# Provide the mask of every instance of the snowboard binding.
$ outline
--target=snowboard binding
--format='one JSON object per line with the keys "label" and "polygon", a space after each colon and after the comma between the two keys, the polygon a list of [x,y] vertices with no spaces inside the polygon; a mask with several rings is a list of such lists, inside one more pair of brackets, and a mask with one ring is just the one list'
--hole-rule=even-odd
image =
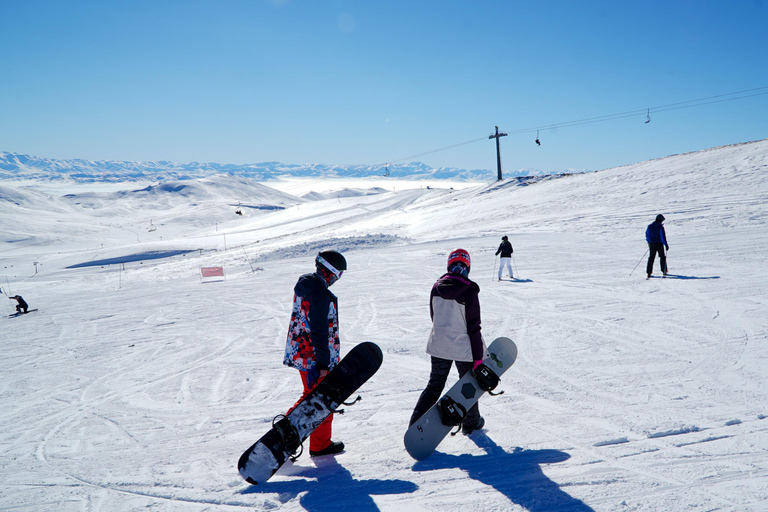
{"label": "snowboard binding", "polygon": [[353,400],[349,402],[343,401],[339,402],[336,397],[347,395],[346,388],[341,385],[341,383],[335,383],[329,382],[327,379],[320,382],[317,387],[322,391],[323,401],[326,406],[337,414],[345,414],[345,409],[337,409],[340,405],[351,406],[362,400],[361,396],[359,395]]}
{"label": "snowboard binding", "polygon": [[300,457],[303,452],[303,445],[300,439],[300,436],[297,430],[290,422],[286,416],[281,414],[277,416],[273,419],[272,426],[279,434],[287,450],[291,454],[290,459],[293,463]]}
{"label": "snowboard binding", "polygon": [[[362,398],[359,394],[355,399],[349,402],[343,402],[340,404],[348,407],[354,405],[358,402],[362,400]],[[345,413],[345,409],[338,409],[334,412],[338,414],[343,414]]]}
{"label": "snowboard binding", "polygon": [[492,396],[496,396],[504,393],[504,391],[497,393],[493,393],[493,391],[498,385],[500,381],[499,377],[484,363],[478,366],[477,368],[472,370],[472,374],[475,378],[479,386],[483,391],[487,392]]}
{"label": "snowboard binding", "polygon": [[448,396],[444,396],[437,402],[437,409],[442,423],[447,426],[452,427],[457,427],[457,431],[450,434],[455,436],[461,428],[461,426],[466,416],[467,412],[465,407]]}
{"label": "snowboard binding", "polygon": [[339,405],[350,406],[361,400],[361,396],[358,395],[358,397],[350,402],[341,401],[340,403],[336,397],[344,396],[349,394],[345,386],[340,382],[331,382],[327,379],[320,382],[317,386],[324,398],[325,405],[336,413],[343,414],[345,410],[341,409],[336,410]]}

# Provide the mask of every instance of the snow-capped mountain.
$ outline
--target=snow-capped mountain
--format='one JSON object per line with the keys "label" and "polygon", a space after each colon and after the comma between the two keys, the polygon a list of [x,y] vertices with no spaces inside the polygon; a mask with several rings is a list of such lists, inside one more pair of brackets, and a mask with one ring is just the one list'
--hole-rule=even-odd
{"label": "snow-capped mountain", "polygon": [[[278,162],[265,162],[245,165],[194,162],[180,163],[166,161],[140,162],[105,160],[97,161],[81,159],[49,159],[9,152],[0,152],[0,180],[32,179],[37,180],[71,180],[79,182],[109,182],[182,180],[208,177],[219,174],[224,174],[263,181],[288,176],[295,178],[327,177],[348,178],[362,178],[387,176],[400,179],[446,179],[466,181],[485,181],[496,179],[495,171],[479,169],[469,170],[446,167],[434,168],[420,162],[382,165],[336,165],[314,164],[286,164]],[[543,173],[527,169],[517,172],[505,172],[505,176],[513,176]]]}

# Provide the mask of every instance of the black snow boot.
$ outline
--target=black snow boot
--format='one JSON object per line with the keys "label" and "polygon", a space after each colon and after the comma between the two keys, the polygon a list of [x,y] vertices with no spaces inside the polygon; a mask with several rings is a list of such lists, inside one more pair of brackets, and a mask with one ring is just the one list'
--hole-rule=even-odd
{"label": "black snow boot", "polygon": [[485,422],[484,418],[481,417],[479,421],[473,426],[469,426],[465,424],[462,425],[462,432],[464,435],[468,435],[477,430],[483,429]]}
{"label": "black snow boot", "polygon": [[345,447],[343,442],[339,442],[331,441],[330,445],[322,450],[314,451],[310,450],[310,456],[314,457],[318,456],[331,455],[337,454],[343,451]]}

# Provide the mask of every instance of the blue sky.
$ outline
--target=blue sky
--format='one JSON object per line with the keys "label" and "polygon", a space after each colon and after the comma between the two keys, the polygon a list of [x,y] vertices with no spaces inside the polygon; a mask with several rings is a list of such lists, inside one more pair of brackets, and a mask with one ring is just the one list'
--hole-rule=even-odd
{"label": "blue sky", "polygon": [[[487,138],[496,125],[510,135],[501,139],[503,169],[596,170],[673,154],[768,137],[768,2],[763,0],[701,1],[421,1],[415,0],[83,1],[0,0],[0,150],[51,158],[194,161],[240,164],[273,161],[288,163],[369,164],[417,160],[438,168],[496,169],[495,143]],[[539,129],[540,146],[535,145],[536,128],[625,112],[635,115],[603,122]],[[701,98],[730,99],[755,94],[748,98],[656,112],[652,108]],[[471,141],[450,150],[431,151]],[[722,96],[749,89],[749,94]],[[645,124],[647,107],[653,120]]]}

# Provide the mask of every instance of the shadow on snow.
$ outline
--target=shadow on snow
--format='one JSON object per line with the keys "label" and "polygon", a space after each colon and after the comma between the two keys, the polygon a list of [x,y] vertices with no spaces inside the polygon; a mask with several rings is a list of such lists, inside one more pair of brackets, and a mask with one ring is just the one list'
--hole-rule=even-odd
{"label": "shadow on snow", "polygon": [[721,276],[698,277],[700,276],[687,276],[681,275],[667,274],[666,277],[658,276],[651,275],[651,278],[677,279],[686,280],[700,280],[719,279]]}
{"label": "shadow on snow", "polygon": [[[557,510],[561,512],[595,512],[592,508],[563,491],[557,483],[549,479],[543,472],[541,466],[565,461],[570,458],[569,454],[556,450],[529,450],[517,449],[510,453],[500,447],[484,433],[479,432],[469,436],[471,440],[485,451],[486,455],[450,455],[437,452],[427,459],[414,464],[413,471],[428,471],[457,468],[466,472],[469,477],[493,488],[504,495],[512,502],[531,512]],[[280,503],[286,503],[303,493],[298,502],[309,512],[321,512],[343,510],[376,511],[380,510],[370,496],[413,493],[419,488],[415,483],[402,480],[355,480],[349,471],[339,464],[333,456],[314,459],[316,468],[284,467],[281,471],[286,476],[297,476],[303,478],[298,480],[265,483],[248,487],[241,494],[272,493],[278,494]]]}
{"label": "shadow on snow", "polygon": [[531,512],[556,510],[560,512],[595,512],[589,506],[561,490],[557,483],[549,479],[542,471],[541,465],[562,462],[570,458],[569,454],[556,450],[529,450],[517,449],[510,453],[501,448],[482,431],[468,437],[487,453],[483,455],[473,455],[469,454],[455,455],[436,453],[427,459],[416,463],[413,468],[416,472],[455,468],[465,471],[469,477],[492,487],[506,496],[509,500]]}
{"label": "shadow on snow", "polygon": [[69,269],[87,267],[108,265],[158,259],[167,258],[192,252],[196,252],[196,250],[168,250],[164,251],[150,251],[136,254],[98,260],[71,265],[65,268]]}
{"label": "shadow on snow", "polygon": [[377,495],[414,493],[419,488],[416,484],[402,480],[356,480],[349,471],[339,464],[333,456],[313,459],[317,467],[304,469],[294,465],[291,475],[306,478],[314,478],[314,480],[297,480],[278,482],[267,482],[262,485],[253,485],[242,491],[242,494],[267,493],[279,493],[279,502],[284,503],[296,498],[301,492],[300,504],[309,512],[334,512],[339,510],[374,511],[380,510],[370,496]]}
{"label": "shadow on snow", "polygon": [[499,280],[499,281],[503,281],[515,283],[527,283],[534,282],[530,279],[526,279],[516,278],[502,279],[504,278],[500,279]]}

